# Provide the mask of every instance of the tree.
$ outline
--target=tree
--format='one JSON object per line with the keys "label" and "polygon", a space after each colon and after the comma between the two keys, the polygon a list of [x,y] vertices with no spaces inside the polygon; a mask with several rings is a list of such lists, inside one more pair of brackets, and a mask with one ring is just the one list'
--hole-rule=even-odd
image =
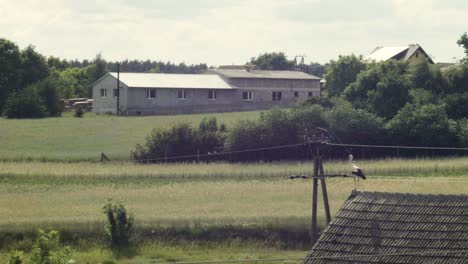
{"label": "tree", "polygon": [[336,61],[332,60],[329,65],[326,74],[323,76],[326,81],[325,87],[328,94],[328,96],[339,96],[344,91],[347,86],[355,81],[358,74],[362,71],[366,69],[366,64],[362,60],[362,56],[351,55],[347,56],[339,56],[339,59]]}
{"label": "tree", "polygon": [[446,78],[448,82],[448,87],[447,92],[450,93],[462,93],[468,91],[468,63],[464,63],[464,64],[457,65],[449,68],[449,69],[444,72]]}
{"label": "tree", "polygon": [[46,61],[45,57],[40,54],[34,50],[34,47],[30,45],[25,49],[21,52],[22,64],[21,68],[22,76],[22,80],[21,87],[25,87],[32,84],[42,80],[49,76],[49,68]]}
{"label": "tree", "polygon": [[468,118],[468,90],[467,92],[461,93],[455,93],[447,95],[444,99],[444,100],[446,107],[447,115],[452,119],[457,119]]}
{"label": "tree", "polygon": [[251,58],[250,63],[255,65],[261,69],[264,70],[293,70],[295,69],[295,65],[294,61],[291,61],[287,59],[286,55],[282,52],[274,52],[270,53],[265,53],[261,54],[257,57],[255,57]]}
{"label": "tree", "polygon": [[348,86],[344,92],[345,97],[357,108],[365,109],[382,117],[389,119],[393,117],[398,111],[402,107],[406,104],[409,98],[408,90],[411,86],[407,74],[408,64],[403,62],[388,61],[380,63],[374,64],[367,69],[359,73],[355,82]]}
{"label": "tree", "polygon": [[6,102],[4,108],[4,115],[9,118],[41,118],[47,116],[47,110],[44,106],[44,103],[40,97],[35,86],[30,86],[20,91],[11,93]]}
{"label": "tree", "polygon": [[438,95],[445,93],[447,91],[448,83],[444,77],[438,66],[429,64],[427,60],[420,61],[409,69],[410,73],[410,80],[412,84],[412,87],[417,88],[422,88],[430,91]]}
{"label": "tree", "polygon": [[57,89],[57,80],[50,77],[33,85],[38,90],[38,94],[41,98],[47,112],[47,116],[51,117],[55,117],[60,116],[63,110],[63,104],[60,99]]}
{"label": "tree", "polygon": [[11,92],[18,91],[21,83],[21,76],[19,70],[18,70],[21,66],[21,54],[19,48],[12,42],[4,38],[0,38],[0,112],[2,112],[5,102]]}
{"label": "tree", "polygon": [[455,143],[454,126],[449,120],[443,105],[430,104],[419,106],[408,104],[403,107],[393,119],[388,122],[387,127],[389,130],[393,140],[394,144],[410,145],[415,146],[449,146]]}
{"label": "tree", "polygon": [[457,42],[458,45],[464,48],[464,50],[466,58],[468,58],[468,35],[466,31],[460,38]]}

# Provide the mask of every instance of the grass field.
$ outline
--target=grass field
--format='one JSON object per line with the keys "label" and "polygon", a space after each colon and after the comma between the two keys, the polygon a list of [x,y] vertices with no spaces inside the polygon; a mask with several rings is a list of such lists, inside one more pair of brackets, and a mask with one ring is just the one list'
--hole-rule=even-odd
{"label": "grass field", "polygon": [[[308,230],[310,222],[311,198],[311,180],[287,180],[288,175],[307,173],[311,170],[310,162],[295,162],[248,164],[228,164],[224,163],[137,165],[129,163],[111,163],[105,164],[85,162],[74,163],[28,162],[0,162],[0,261],[5,258],[6,251],[14,247],[27,248],[36,228],[49,228],[61,230],[65,240],[73,245],[75,259],[96,263],[113,257],[110,251],[104,248],[104,217],[100,208],[107,198],[122,199],[136,218],[135,242],[139,244],[139,252],[134,258],[122,260],[118,263],[152,263],[160,261],[271,257],[292,256],[303,256],[308,246]],[[468,157],[461,158],[357,161],[368,175],[369,179],[361,182],[361,189],[371,191],[466,194],[468,190]],[[329,179],[329,193],[332,212],[336,212],[355,187],[352,179]],[[325,169],[330,172],[348,172],[347,162],[325,162]],[[320,226],[324,227],[323,210],[319,205]]]}
{"label": "grass field", "polygon": [[256,118],[260,112],[238,112],[236,113],[198,114],[190,115],[133,117],[98,116],[88,112],[84,118],[76,118],[67,112],[64,117],[54,118],[34,119],[24,120],[0,118],[0,160],[38,160],[61,161],[94,161],[99,160],[101,152],[105,152],[111,159],[129,160],[130,152],[137,143],[143,143],[145,138],[153,128],[170,125],[179,122],[189,122],[197,125],[203,117],[217,117],[218,121],[228,125],[240,119]]}

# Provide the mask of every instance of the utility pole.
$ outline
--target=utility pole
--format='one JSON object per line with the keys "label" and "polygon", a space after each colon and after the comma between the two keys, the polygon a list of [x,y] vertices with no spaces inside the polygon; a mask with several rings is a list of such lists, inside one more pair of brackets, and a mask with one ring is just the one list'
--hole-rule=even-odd
{"label": "utility pole", "polygon": [[117,100],[116,107],[117,107],[116,111],[116,115],[119,115],[120,111],[120,63],[117,63],[117,92],[116,97],[117,95]]}
{"label": "utility pole", "polygon": [[297,55],[295,56],[295,60],[297,63],[297,58],[301,58],[300,62],[299,66],[300,64],[300,68],[303,73],[304,71],[305,62],[304,60],[306,56],[307,55]]}

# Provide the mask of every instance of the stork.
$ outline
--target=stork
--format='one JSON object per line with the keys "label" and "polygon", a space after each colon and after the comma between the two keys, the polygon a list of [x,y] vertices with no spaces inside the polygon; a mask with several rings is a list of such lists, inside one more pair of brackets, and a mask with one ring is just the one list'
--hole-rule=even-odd
{"label": "stork", "polygon": [[352,172],[351,172],[352,174],[357,176],[363,179],[364,181],[366,178],[366,177],[362,171],[358,166],[354,164],[353,159],[353,155],[349,155],[349,160]]}

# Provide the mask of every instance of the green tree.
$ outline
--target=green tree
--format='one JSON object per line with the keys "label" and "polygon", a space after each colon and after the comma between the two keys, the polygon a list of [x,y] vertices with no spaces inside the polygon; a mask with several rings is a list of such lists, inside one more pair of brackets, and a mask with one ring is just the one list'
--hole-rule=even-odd
{"label": "green tree", "polygon": [[47,116],[54,117],[60,116],[63,110],[63,104],[60,98],[57,90],[58,84],[57,80],[50,77],[33,85],[37,90],[39,95],[43,102],[47,112]]}
{"label": "green tree", "polygon": [[286,55],[282,52],[274,52],[270,53],[265,53],[261,54],[257,57],[255,57],[251,58],[250,63],[255,65],[261,69],[264,70],[293,70],[295,69],[295,65],[294,61],[291,61],[287,59]]}
{"label": "green tree", "polygon": [[462,93],[468,91],[468,63],[463,63],[465,64],[462,64],[451,67],[444,72],[445,77],[448,82],[448,87],[447,92],[450,93]]}
{"label": "green tree", "polygon": [[127,210],[125,206],[122,202],[115,203],[110,199],[103,205],[103,212],[106,216],[108,222],[105,227],[110,239],[111,247],[118,250],[124,249],[130,246],[131,233],[133,228],[134,218]]}
{"label": "green tree", "polygon": [[462,47],[464,48],[464,50],[466,58],[468,58],[468,36],[466,31],[460,38],[461,39],[457,40],[457,44]]}
{"label": "green tree", "polygon": [[25,87],[32,84],[42,80],[49,76],[49,68],[46,61],[45,57],[40,54],[34,50],[34,47],[30,45],[25,49],[21,53],[22,63],[21,67],[22,75],[22,82],[21,87]]}
{"label": "green tree", "polygon": [[393,117],[408,101],[409,97],[409,91],[411,84],[408,78],[407,72],[408,66],[405,62],[387,61],[380,63],[374,64],[366,70],[359,73],[355,82],[348,86],[344,92],[345,97],[357,108],[365,109],[382,117],[389,119]]}
{"label": "green tree", "polygon": [[358,74],[362,71],[366,69],[366,64],[362,60],[362,56],[351,55],[347,56],[339,56],[339,59],[336,61],[332,60],[329,65],[326,74],[323,76],[326,81],[325,88],[328,93],[328,96],[339,96],[345,89],[349,84],[353,83],[356,79]]}
{"label": "green tree", "polygon": [[19,49],[17,45],[10,41],[4,38],[0,38],[0,112],[2,111],[6,100],[11,92],[18,91],[21,83],[21,75],[19,70],[21,66],[21,54]]}
{"label": "green tree", "polygon": [[454,144],[455,138],[454,125],[448,118],[443,105],[437,105],[431,104],[419,106],[408,104],[403,107],[393,119],[388,122],[387,127],[395,144],[400,144],[418,146],[449,146]]}
{"label": "green tree", "polygon": [[6,102],[4,108],[3,114],[8,118],[39,118],[46,117],[48,113],[46,108],[42,99],[39,95],[37,90],[35,86],[30,86],[20,91],[11,93]]}
{"label": "green tree", "polygon": [[412,87],[417,88],[422,88],[430,91],[436,94],[442,94],[446,92],[448,85],[447,81],[444,77],[438,66],[430,64],[425,60],[423,60],[410,67],[409,72],[410,70],[410,80],[412,84]]}
{"label": "green tree", "polygon": [[468,90],[467,92],[461,93],[455,93],[447,95],[444,99],[444,100],[446,107],[447,115],[452,119],[457,119],[468,118]]}
{"label": "green tree", "polygon": [[329,128],[342,142],[347,143],[372,144],[385,142],[386,137],[386,131],[384,125],[385,123],[383,119],[362,109],[356,109],[348,102],[342,102],[329,111],[326,111],[324,115]]}

